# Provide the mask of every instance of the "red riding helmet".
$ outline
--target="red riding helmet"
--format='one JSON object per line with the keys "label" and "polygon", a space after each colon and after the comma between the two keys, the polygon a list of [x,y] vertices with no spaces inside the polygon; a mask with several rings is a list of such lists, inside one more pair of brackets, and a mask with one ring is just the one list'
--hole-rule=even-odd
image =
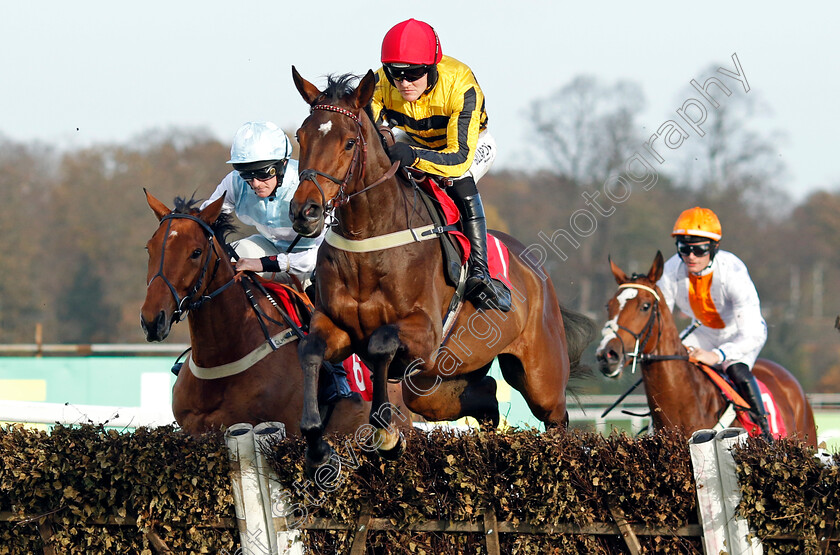
{"label": "red riding helmet", "polygon": [[437,34],[429,24],[412,18],[397,24],[388,31],[383,40],[381,52],[381,60],[382,64],[397,63],[425,65],[436,65],[442,58],[442,52]]}

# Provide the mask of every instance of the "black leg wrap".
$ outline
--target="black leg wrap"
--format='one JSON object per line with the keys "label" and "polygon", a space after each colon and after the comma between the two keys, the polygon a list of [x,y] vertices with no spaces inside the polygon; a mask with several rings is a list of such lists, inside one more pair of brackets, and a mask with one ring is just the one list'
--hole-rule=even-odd
{"label": "black leg wrap", "polygon": [[753,420],[758,424],[763,436],[768,442],[772,442],[773,439],[767,418],[767,414],[761,397],[760,388],[756,379],[746,364],[742,363],[731,364],[725,371],[732,380],[739,392],[750,405]]}

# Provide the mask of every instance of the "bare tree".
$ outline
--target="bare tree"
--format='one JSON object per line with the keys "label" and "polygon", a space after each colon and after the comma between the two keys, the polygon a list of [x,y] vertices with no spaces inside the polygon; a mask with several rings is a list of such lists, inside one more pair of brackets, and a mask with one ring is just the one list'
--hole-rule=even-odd
{"label": "bare tree", "polygon": [[[591,213],[592,198],[601,195],[601,204],[610,205],[600,191],[607,181],[623,171],[627,160],[640,143],[634,121],[644,104],[643,95],[637,85],[624,81],[611,85],[605,85],[592,76],[580,76],[547,97],[536,101],[531,106],[531,119],[536,131],[538,145],[552,163],[552,171],[577,194],[559,198],[553,204],[564,217],[561,221],[574,216],[576,209],[588,219],[590,226],[597,226],[597,232],[573,241],[576,278],[569,280],[567,276],[559,276],[552,272],[554,278],[561,283],[568,281],[576,282],[578,309],[593,315],[594,286],[592,277],[598,265],[608,257],[607,240],[611,235],[611,218],[614,208]],[[554,270],[568,274],[568,264]]]}
{"label": "bare tree", "polygon": [[[755,90],[745,91],[741,84],[726,89],[730,94],[726,95],[723,89],[714,87],[716,107],[705,101],[706,120],[697,127],[704,133],[700,137],[696,131],[685,128],[688,137],[677,153],[682,161],[682,171],[674,178],[700,191],[711,201],[727,198],[744,199],[757,212],[773,212],[790,204],[789,199],[778,190],[786,176],[786,168],[779,155],[779,148],[785,141],[783,134],[770,128],[767,122],[770,109]],[[687,88],[682,98],[699,97],[695,89]],[[701,74],[716,74],[716,68],[712,66]]]}
{"label": "bare tree", "polygon": [[603,183],[611,174],[621,171],[624,163],[639,143],[634,121],[644,104],[643,94],[636,84],[624,81],[609,86],[590,76],[578,76],[568,84],[544,98],[533,101],[530,111],[531,118],[540,142],[539,146],[551,162],[556,173],[574,181],[578,186]]}

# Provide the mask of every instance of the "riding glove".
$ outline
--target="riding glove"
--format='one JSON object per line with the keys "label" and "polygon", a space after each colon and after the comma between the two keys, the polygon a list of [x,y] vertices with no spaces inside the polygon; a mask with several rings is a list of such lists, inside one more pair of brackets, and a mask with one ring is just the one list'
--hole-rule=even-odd
{"label": "riding glove", "polygon": [[262,270],[265,272],[289,272],[290,268],[290,260],[288,255],[281,253],[278,254],[259,258],[262,264]]}
{"label": "riding glove", "polygon": [[405,143],[398,142],[388,148],[388,153],[389,157],[392,162],[399,162],[401,166],[409,167],[413,165],[417,158],[415,151],[412,147]]}

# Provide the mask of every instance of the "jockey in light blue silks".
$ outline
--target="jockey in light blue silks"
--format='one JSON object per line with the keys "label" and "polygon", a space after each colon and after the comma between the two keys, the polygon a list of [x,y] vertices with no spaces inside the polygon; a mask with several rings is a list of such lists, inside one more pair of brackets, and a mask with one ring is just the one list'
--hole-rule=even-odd
{"label": "jockey in light blue silks", "polygon": [[[291,159],[292,146],[286,134],[272,122],[247,122],[237,131],[231,149],[231,158],[228,162],[235,169],[222,180],[208,200],[202,204],[202,208],[226,193],[223,209],[225,213],[233,212],[242,223],[256,227],[258,233],[231,244],[240,258],[235,269],[261,272],[264,278],[287,282],[289,274],[297,277],[305,287],[309,285],[315,267],[317,248],[323,240],[323,234],[315,238],[298,238],[289,216],[290,202],[299,184],[298,161]],[[292,252],[287,252],[293,243]]]}

